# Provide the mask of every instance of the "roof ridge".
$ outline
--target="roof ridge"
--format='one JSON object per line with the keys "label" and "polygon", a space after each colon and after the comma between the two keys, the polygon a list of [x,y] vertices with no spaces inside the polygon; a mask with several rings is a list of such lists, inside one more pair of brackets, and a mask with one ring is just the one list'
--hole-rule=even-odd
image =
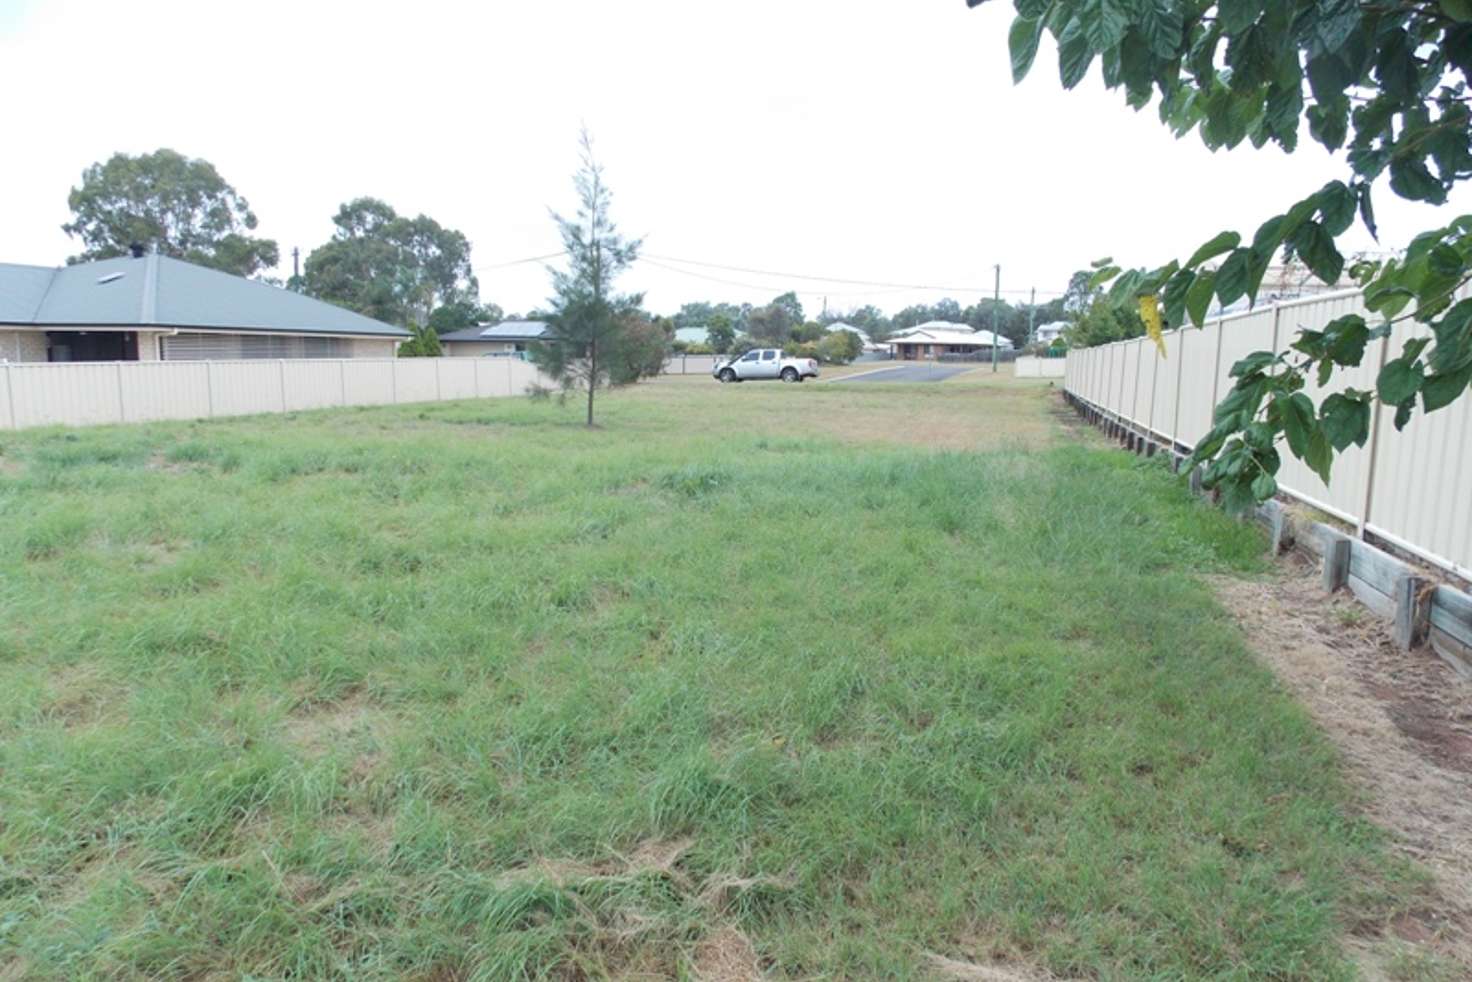
{"label": "roof ridge", "polygon": [[[45,289],[41,293],[40,298],[31,314],[30,323],[36,323],[41,310],[44,306],[57,277],[61,270],[60,266],[49,268],[47,281]],[[45,267],[34,267],[37,268],[47,268]]]}

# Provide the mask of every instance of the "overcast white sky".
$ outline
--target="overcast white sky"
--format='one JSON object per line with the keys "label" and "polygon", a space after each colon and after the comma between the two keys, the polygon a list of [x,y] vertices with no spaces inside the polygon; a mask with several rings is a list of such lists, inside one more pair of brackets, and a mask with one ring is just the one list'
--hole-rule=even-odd
{"label": "overcast white sky", "polygon": [[[207,159],[252,203],[263,234],[306,253],[329,237],[337,204],[359,194],[382,197],[403,213],[423,212],[468,234],[480,268],[558,250],[547,208],[569,209],[579,123],[591,127],[615,194],[615,217],[655,255],[801,274],[973,288],[963,303],[991,290],[993,264],[1003,264],[1003,290],[1061,292],[1071,272],[1104,255],[1144,265],[1179,257],[1224,227],[1247,231],[1347,168],[1310,145],[1291,158],[1274,149],[1211,155],[1195,137],[1175,142],[1150,110],[1136,115],[1094,78],[1072,94],[1059,87],[1051,41],[1023,86],[1010,84],[1006,37],[1013,10],[1005,0],[968,12],[964,0],[746,0],[742,4],[662,0],[520,0],[377,2],[142,0],[0,0],[0,78],[7,142],[0,164],[0,261],[57,265],[80,247],[61,232],[68,192],[86,166],[119,151],[140,154],[164,146]],[[667,313],[689,300],[763,301],[796,287],[810,310],[870,303],[889,309],[945,296],[692,268],[725,284],[644,264],[624,284],[647,292],[650,309]],[[540,304],[548,293],[546,272],[535,265],[479,271],[483,297],[515,312]],[[1389,247],[1445,216],[1394,200],[1386,188],[1379,197],[1383,242]],[[1472,211],[1465,190],[1453,204]]]}

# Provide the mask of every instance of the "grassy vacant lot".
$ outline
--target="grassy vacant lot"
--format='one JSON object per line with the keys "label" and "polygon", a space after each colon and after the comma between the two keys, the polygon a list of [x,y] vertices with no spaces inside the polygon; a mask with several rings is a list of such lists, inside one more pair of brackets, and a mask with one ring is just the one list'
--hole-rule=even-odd
{"label": "grassy vacant lot", "polygon": [[1161,470],[1080,441],[1050,417],[1048,389],[977,377],[934,387],[715,385],[705,378],[663,381],[601,400],[604,429],[582,430],[576,408],[519,400],[4,436],[0,478],[0,977],[743,977],[925,977],[979,964],[1073,976],[1330,978],[1352,974],[1341,940],[1393,916],[1420,888],[1349,811],[1332,752],[1245,649],[1195,571],[1255,568],[1260,536],[1195,503]]}

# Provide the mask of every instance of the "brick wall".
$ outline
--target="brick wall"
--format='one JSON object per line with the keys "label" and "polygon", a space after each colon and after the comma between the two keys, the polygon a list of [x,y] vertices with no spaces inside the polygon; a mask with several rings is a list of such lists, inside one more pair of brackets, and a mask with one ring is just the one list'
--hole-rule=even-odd
{"label": "brick wall", "polygon": [[44,332],[24,330],[0,330],[0,361],[21,362],[47,362],[47,346]]}

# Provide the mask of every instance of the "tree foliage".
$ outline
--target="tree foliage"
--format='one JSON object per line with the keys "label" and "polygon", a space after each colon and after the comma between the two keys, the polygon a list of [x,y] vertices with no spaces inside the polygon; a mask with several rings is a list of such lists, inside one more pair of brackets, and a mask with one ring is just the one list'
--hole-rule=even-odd
{"label": "tree foliage", "polygon": [[712,351],[720,355],[729,351],[735,339],[737,331],[735,325],[730,317],[723,313],[715,313],[709,318],[707,330],[707,340]]}
{"label": "tree foliage", "polygon": [[412,337],[400,344],[397,352],[399,357],[438,357],[442,355],[443,351],[438,332],[428,325],[414,325],[411,329]]}
{"label": "tree foliage", "polygon": [[862,341],[856,333],[848,330],[839,329],[830,332],[817,343],[817,356],[821,361],[831,364],[850,364],[864,351]]}
{"label": "tree foliage", "polygon": [[332,239],[307,256],[300,286],[308,294],[389,323],[401,325],[427,325],[433,311],[442,306],[477,303],[478,285],[471,266],[471,244],[461,232],[444,227],[427,216],[403,217],[382,200],[364,197],[343,204],[332,221],[338,227]]}
{"label": "tree foliage", "polygon": [[[1168,324],[1202,323],[1214,299],[1224,305],[1256,297],[1270,263],[1279,252],[1302,261],[1324,283],[1339,283],[1348,263],[1337,242],[1357,220],[1376,235],[1374,197],[1384,186],[1401,198],[1440,206],[1453,186],[1472,175],[1472,115],[1468,87],[1472,66],[1472,2],[1460,0],[1018,0],[1009,43],[1014,76],[1019,82],[1030,70],[1044,31],[1056,38],[1063,87],[1077,86],[1097,59],[1107,86],[1122,90],[1137,111],[1156,101],[1161,121],[1179,137],[1194,132],[1212,149],[1273,143],[1290,152],[1297,148],[1305,122],[1309,136],[1329,151],[1343,153],[1348,172],[1266,221],[1250,236],[1231,229],[1213,236],[1188,258],[1151,269],[1122,269],[1105,261],[1090,285],[1110,284],[1109,299],[1126,308],[1153,297]],[[1322,331],[1302,331],[1284,352],[1257,352],[1233,367],[1234,388],[1216,409],[1214,428],[1195,450],[1195,462],[1208,464],[1205,480],[1238,509],[1275,494],[1282,445],[1328,481],[1335,454],[1368,439],[1376,399],[1393,413],[1399,429],[1418,411],[1435,412],[1465,395],[1472,382],[1472,301],[1455,302],[1456,291],[1472,277],[1472,216],[1463,216],[1417,237],[1402,258],[1353,266],[1349,277],[1363,288],[1372,319],[1345,316]],[[1328,387],[1338,369],[1359,366],[1370,341],[1388,337],[1396,319],[1415,319],[1431,334],[1408,341],[1384,366],[1373,392],[1348,389],[1327,394],[1317,405],[1305,391],[1311,378]]]}
{"label": "tree foliage", "polygon": [[119,152],[103,163],[95,163],[84,172],[81,185],[72,189],[67,200],[74,218],[61,227],[68,235],[80,238],[85,250],[67,261],[74,263],[127,255],[133,243],[155,248],[162,254],[241,276],[251,276],[276,265],[279,257],[276,241],[250,236],[259,222],[247,203],[207,160],[186,157],[168,148],[134,157]]}
{"label": "tree foliage", "polygon": [[747,318],[747,332],[759,345],[779,347],[794,339],[793,332],[802,322],[794,317],[790,305],[775,303],[752,310]]}
{"label": "tree foliage", "polygon": [[602,387],[627,385],[660,372],[670,350],[669,334],[641,311],[642,295],[619,295],[613,292],[614,282],[636,259],[642,242],[623,238],[610,217],[611,194],[594,154],[590,135],[585,130],[581,136],[581,167],[574,180],[580,208],[572,219],[554,214],[567,258],[567,270],[552,270],[554,290],[549,336],[531,346],[531,359],[558,383],[564,396],[572,392],[587,393],[587,426],[594,426],[595,392]]}

